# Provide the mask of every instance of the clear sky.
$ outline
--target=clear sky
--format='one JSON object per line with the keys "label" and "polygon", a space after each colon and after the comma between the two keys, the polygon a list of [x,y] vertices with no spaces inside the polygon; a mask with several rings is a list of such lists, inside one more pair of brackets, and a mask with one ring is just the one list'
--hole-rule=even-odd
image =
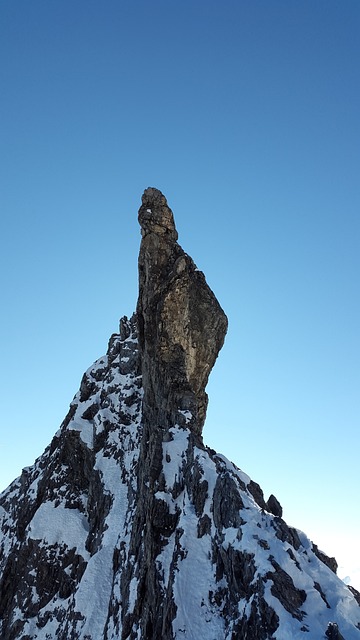
{"label": "clear sky", "polygon": [[283,504],[285,521],[302,529],[328,553],[336,556],[355,584],[359,562],[359,465],[360,311],[359,294],[360,188],[360,4],[358,0],[215,0],[105,0],[2,0],[0,4],[0,112],[1,340],[0,488],[4,488],[44,450],[64,417],[85,369],[105,353],[109,336],[118,329],[119,316],[132,314],[137,299],[137,258],[140,240],[137,212],[143,190],[150,185],[163,190],[174,213],[181,244],[205,274],[229,318],[228,337],[209,381],[210,402],[204,442],[227,456]]}

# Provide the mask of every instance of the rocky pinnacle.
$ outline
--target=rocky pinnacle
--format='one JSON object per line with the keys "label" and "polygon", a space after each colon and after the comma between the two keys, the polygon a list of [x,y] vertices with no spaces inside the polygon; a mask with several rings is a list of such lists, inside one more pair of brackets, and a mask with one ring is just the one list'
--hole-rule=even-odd
{"label": "rocky pinnacle", "polygon": [[133,579],[138,581],[138,593],[147,594],[146,598],[138,598],[132,613],[123,623],[126,633],[140,620],[142,638],[173,638],[172,621],[175,614],[174,602],[171,596],[164,599],[161,574],[158,570],[156,560],[169,535],[175,535],[179,514],[171,514],[163,501],[157,498],[166,487],[163,465],[164,443],[173,440],[172,428],[190,429],[192,444],[202,445],[201,435],[207,407],[207,396],[205,389],[211,369],[223,344],[227,328],[227,319],[203,275],[177,242],[177,234],[172,213],[163,194],[158,189],[148,188],[143,195],[139,215],[142,237],[139,258],[139,296],[137,306],[138,335],[143,385],[142,426],[143,432],[140,450],[141,464],[138,469],[137,506],[134,514],[130,545],[131,560],[123,570],[122,591],[126,599]]}
{"label": "rocky pinnacle", "polygon": [[[119,332],[110,337],[107,352],[85,371],[66,417],[44,453],[0,495],[0,640],[235,640],[304,639],[360,640],[360,594],[336,577],[336,560],[327,557],[300,531],[286,524],[279,501],[273,495],[266,501],[260,486],[229,461],[201,442],[207,402],[206,382],[225,338],[227,319],[200,271],[178,244],[173,216],[164,196],[154,188],[146,189],[139,212],[142,236],[139,260],[139,297],[136,315],[121,320]],[[27,373],[19,371],[19,386]]]}
{"label": "rocky pinnacle", "polygon": [[206,282],[203,274],[180,246],[172,212],[163,194],[155,188],[147,188],[143,195],[139,215],[142,237],[139,258],[139,294],[137,310],[140,349],[142,361],[143,384],[145,392],[143,408],[144,420],[166,429],[177,423],[183,423],[185,415],[193,433],[201,434],[206,414],[207,396],[205,389],[209,375],[224,341],[227,328],[227,319],[216,298]]}

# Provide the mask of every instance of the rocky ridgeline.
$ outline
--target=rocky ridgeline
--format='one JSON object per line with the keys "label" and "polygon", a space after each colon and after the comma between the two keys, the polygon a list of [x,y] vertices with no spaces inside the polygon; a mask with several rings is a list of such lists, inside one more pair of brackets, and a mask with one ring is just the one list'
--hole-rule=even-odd
{"label": "rocky ridgeline", "polygon": [[139,296],[136,315],[121,319],[119,333],[111,337],[108,350],[84,375],[66,418],[43,455],[0,495],[0,637],[4,640],[136,640],[225,640],[360,639],[360,595],[336,578],[336,562],[318,550],[302,532],[288,526],[282,517],[282,508],[274,495],[265,501],[261,488],[233,464],[203,444],[202,433],[207,403],[205,386],[225,336],[228,320],[192,259],[179,247],[173,216],[164,196],[157,189],[146,189],[139,212],[142,237],[139,259]]}

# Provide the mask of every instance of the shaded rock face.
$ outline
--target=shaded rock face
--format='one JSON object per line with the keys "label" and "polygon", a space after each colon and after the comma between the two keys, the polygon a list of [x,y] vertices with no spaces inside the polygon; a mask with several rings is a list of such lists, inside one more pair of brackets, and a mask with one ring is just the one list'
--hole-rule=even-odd
{"label": "shaded rock face", "polygon": [[205,389],[211,369],[223,344],[227,328],[227,318],[201,272],[196,267],[193,261],[183,250],[177,242],[177,235],[172,212],[161,192],[153,188],[148,188],[143,195],[139,214],[142,236],[139,259],[139,294],[137,310],[144,390],[144,420],[166,429],[184,421],[184,415],[192,414],[188,423],[193,432],[200,435],[205,419],[207,400]]}
{"label": "shaded rock face", "polygon": [[279,501],[272,495],[266,503],[260,486],[224,457],[203,445],[201,433],[206,407],[205,384],[226,332],[226,319],[203,276],[179,246],[172,214],[163,195],[155,189],[146,189],[139,214],[142,236],[139,264],[139,299],[136,316],[121,319],[119,332],[110,337],[107,353],[86,371],[63,423],[42,456],[0,495],[0,640],[213,640],[286,640],[331,638],[360,640],[360,594],[337,579],[335,562],[327,557],[301,532],[286,524]]}
{"label": "shaded rock face", "polygon": [[[137,306],[137,317],[142,376],[144,393],[142,411],[142,422],[144,433],[141,449],[141,464],[138,477],[138,499],[131,539],[132,557],[126,568],[128,582],[138,579],[138,593],[147,594],[146,602],[141,596],[128,624],[137,628],[136,620],[141,620],[142,637],[171,637],[171,623],[176,611],[172,599],[164,609],[164,588],[162,574],[157,568],[157,559],[169,536],[179,536],[179,512],[170,510],[167,500],[156,498],[167,490],[164,472],[164,443],[173,441],[173,430],[185,426],[191,433],[186,455],[189,459],[186,472],[175,491],[182,493],[186,488],[192,494],[197,505],[206,499],[201,497],[206,490],[204,484],[202,494],[193,474],[200,482],[202,475],[201,467],[194,469],[193,446],[197,443],[202,445],[201,433],[205,418],[207,403],[205,388],[211,370],[224,341],[227,328],[227,319],[203,275],[177,242],[177,233],[172,213],[163,194],[158,189],[148,188],[143,194],[138,216],[142,237],[139,258],[139,294]],[[176,550],[175,558],[184,551]],[[202,513],[200,507],[196,506],[197,511]],[[163,617],[157,614],[164,611]]]}
{"label": "shaded rock face", "polygon": [[339,631],[338,627],[336,623],[329,623],[328,627],[326,631],[326,637],[330,640],[345,640],[344,638]]}

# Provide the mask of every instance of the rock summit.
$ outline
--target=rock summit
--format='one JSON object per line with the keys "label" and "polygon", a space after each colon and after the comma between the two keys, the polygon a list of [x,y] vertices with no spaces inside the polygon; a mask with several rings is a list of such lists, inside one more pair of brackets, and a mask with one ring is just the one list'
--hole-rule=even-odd
{"label": "rock summit", "polygon": [[0,495],[0,636],[2,640],[323,640],[360,640],[360,594],[336,577],[336,560],[329,558],[301,531],[285,523],[280,502],[272,494],[266,502],[261,487],[227,459],[203,444],[202,432],[207,408],[206,383],[226,335],[227,319],[203,275],[179,245],[173,215],[162,192],[150,187],[143,194],[139,215],[142,236],[139,259],[139,296],[135,315],[121,319],[119,331],[111,336],[106,353],[85,372],[65,419],[43,454]]}

